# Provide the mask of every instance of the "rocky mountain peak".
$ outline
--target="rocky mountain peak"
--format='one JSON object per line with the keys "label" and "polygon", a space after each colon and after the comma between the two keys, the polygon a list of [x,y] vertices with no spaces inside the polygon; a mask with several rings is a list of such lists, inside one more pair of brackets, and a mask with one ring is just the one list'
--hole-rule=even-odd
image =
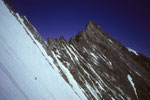
{"label": "rocky mountain peak", "polygon": [[86,30],[90,30],[97,29],[100,27],[95,23],[97,22],[92,21],[88,21],[88,23],[86,25]]}
{"label": "rocky mountain peak", "polygon": [[86,30],[83,30],[79,32],[78,33],[75,38],[76,41],[78,42],[82,40],[86,40],[87,39],[87,35],[85,31]]}
{"label": "rocky mountain peak", "polygon": [[62,42],[67,42],[66,39],[62,36],[58,39]]}
{"label": "rocky mountain peak", "polygon": [[101,29],[98,25],[99,24],[97,24],[93,21],[88,21],[88,24],[87,22],[85,30],[83,30],[79,31],[77,35],[74,37],[76,38],[72,37],[69,41],[69,43],[74,44],[76,42],[84,45],[88,43],[88,42],[92,43],[96,44],[94,43],[99,43],[104,44],[104,42],[109,41],[107,40],[111,37]]}

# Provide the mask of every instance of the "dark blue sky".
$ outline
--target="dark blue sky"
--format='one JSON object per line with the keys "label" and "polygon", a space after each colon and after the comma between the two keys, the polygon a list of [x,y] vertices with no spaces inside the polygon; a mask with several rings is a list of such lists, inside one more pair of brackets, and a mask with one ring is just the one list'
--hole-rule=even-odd
{"label": "dark blue sky", "polygon": [[6,0],[15,10],[21,14],[25,15],[28,19],[36,28],[40,33],[45,40],[49,37],[59,38],[62,34],[68,41],[71,36],[75,36],[78,32],[79,31],[85,29],[85,26],[88,21],[91,20],[95,21],[102,29],[114,38],[118,40],[123,44],[137,51],[142,53],[147,56],[150,57],[150,1],[148,0]]}

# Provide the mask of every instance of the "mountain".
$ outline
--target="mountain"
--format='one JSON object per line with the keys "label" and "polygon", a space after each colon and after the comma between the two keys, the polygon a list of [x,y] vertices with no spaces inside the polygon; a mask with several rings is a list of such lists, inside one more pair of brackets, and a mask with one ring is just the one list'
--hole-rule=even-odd
{"label": "mountain", "polygon": [[115,40],[102,30],[95,22],[91,21],[88,22],[85,30],[81,31],[74,37],[73,37],[67,42],[64,37],[57,39],[48,38],[47,41],[43,39],[38,32],[27,19],[25,16],[20,15],[13,10],[8,4],[1,0],[0,1],[0,100],[150,100],[150,59],[135,51],[122,45],[119,41]]}

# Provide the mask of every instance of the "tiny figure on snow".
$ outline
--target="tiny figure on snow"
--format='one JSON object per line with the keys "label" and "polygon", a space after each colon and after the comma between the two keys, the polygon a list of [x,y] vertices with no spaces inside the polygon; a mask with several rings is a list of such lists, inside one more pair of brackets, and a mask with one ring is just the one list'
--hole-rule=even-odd
{"label": "tiny figure on snow", "polygon": [[37,80],[37,77],[35,77],[35,80]]}

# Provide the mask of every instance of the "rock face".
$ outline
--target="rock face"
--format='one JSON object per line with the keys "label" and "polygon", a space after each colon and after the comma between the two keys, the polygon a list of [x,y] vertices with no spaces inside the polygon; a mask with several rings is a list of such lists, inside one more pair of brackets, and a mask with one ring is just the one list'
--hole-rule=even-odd
{"label": "rock face", "polygon": [[[45,42],[42,38],[37,31],[24,16],[20,16],[24,24],[27,28],[32,34],[34,38],[40,43],[46,52],[48,56],[52,58],[60,74],[68,85],[72,88],[76,95],[78,95],[80,99],[83,99],[76,90],[75,87],[79,87],[79,88],[88,100],[150,100],[150,59],[146,57],[141,54],[136,52],[131,49],[124,46],[119,42],[111,37],[100,28],[95,22],[91,21],[88,22],[85,30],[79,32],[76,36],[71,38],[68,43],[63,37],[58,39],[54,39],[48,38]],[[19,20],[16,13],[7,5],[11,13]],[[50,62],[47,58],[46,61]]]}
{"label": "rock face", "polygon": [[[87,25],[85,30],[81,31],[77,34],[75,38],[71,38],[68,44],[65,39],[62,37],[58,40],[54,40],[50,39],[47,40],[48,46],[50,51],[54,52],[57,57],[69,70],[79,85],[84,91],[84,93],[87,97],[89,100],[94,99],[102,99],[106,100],[115,99],[120,100],[125,99],[138,100],[149,100],[150,98],[150,60],[144,56],[138,53],[131,51],[131,49],[125,47],[120,43],[114,39],[112,38],[99,27],[95,22],[89,21]],[[62,73],[65,77],[64,78],[67,82],[67,76],[65,76],[65,72],[62,71]]]}

